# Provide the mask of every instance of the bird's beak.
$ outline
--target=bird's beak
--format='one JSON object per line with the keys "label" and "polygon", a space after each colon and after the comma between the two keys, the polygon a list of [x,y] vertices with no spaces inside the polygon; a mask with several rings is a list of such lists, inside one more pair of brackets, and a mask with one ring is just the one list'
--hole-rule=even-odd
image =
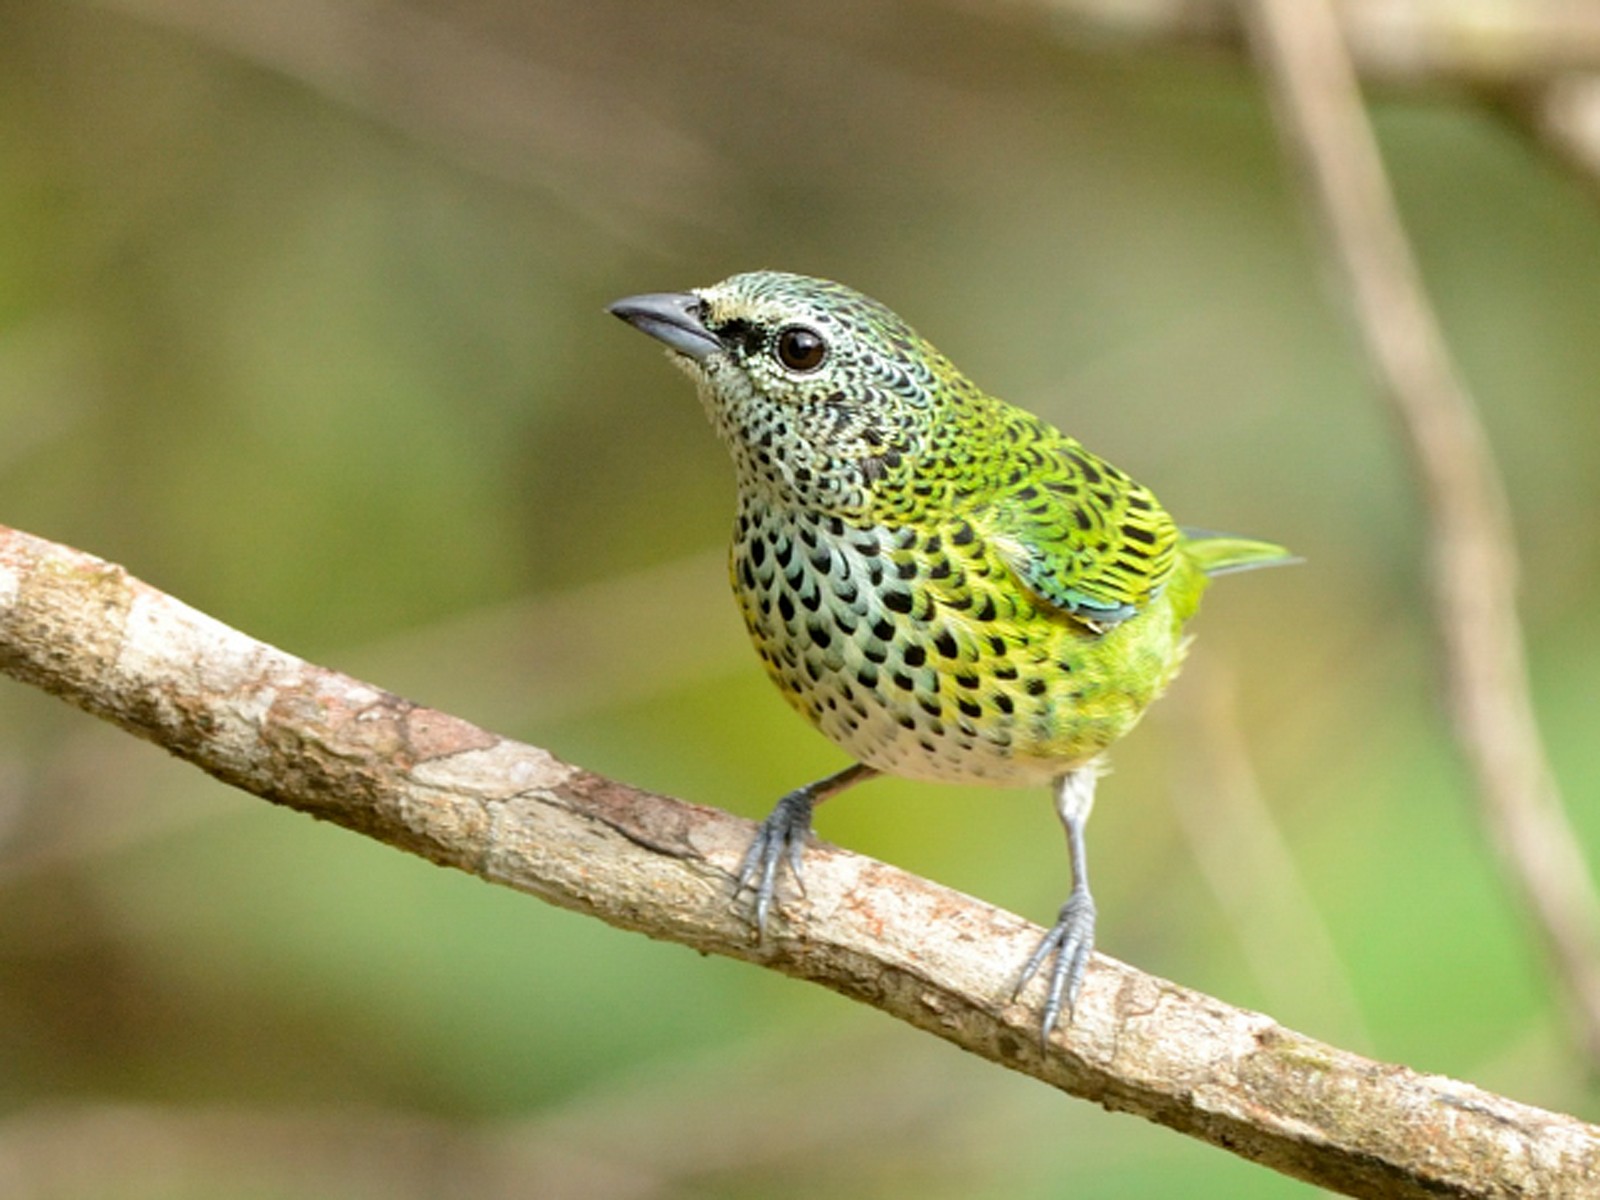
{"label": "bird's beak", "polygon": [[693,293],[655,293],[624,298],[609,305],[606,310],[644,333],[657,339],[674,351],[699,362],[724,348],[720,340],[706,328],[702,320],[703,301]]}

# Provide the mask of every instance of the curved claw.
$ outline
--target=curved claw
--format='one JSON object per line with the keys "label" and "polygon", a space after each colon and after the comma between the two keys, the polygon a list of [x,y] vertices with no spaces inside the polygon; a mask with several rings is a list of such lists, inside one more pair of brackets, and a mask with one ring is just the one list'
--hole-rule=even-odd
{"label": "curved claw", "polygon": [[758,940],[764,936],[767,921],[777,889],[778,871],[785,860],[803,896],[802,857],[806,841],[810,834],[813,810],[818,803],[876,774],[874,768],[858,762],[825,778],[796,789],[785,795],[759,827],[756,836],[741,862],[734,891],[735,901],[747,890],[755,895],[751,915]]}
{"label": "curved claw", "polygon": [[787,861],[797,886],[803,895],[802,858],[805,842],[810,833],[815,799],[813,790],[810,786],[797,789],[784,796],[761,824],[741,863],[735,889],[735,898],[746,891],[753,892],[752,916],[758,939],[764,936],[768,917],[776,891],[778,872],[782,862]]}
{"label": "curved claw", "polygon": [[1050,1036],[1064,1011],[1070,1016],[1093,950],[1096,921],[1095,905],[1087,888],[1075,888],[1068,901],[1061,909],[1055,926],[1048,932],[1025,964],[1013,993],[1014,1001],[1048,959],[1055,957],[1048,981],[1048,989],[1040,1026],[1041,1048],[1047,1047]]}

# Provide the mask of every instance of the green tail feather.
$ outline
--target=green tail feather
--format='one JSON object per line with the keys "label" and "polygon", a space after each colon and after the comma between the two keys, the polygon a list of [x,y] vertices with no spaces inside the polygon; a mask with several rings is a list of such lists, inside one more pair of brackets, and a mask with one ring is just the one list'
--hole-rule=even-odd
{"label": "green tail feather", "polygon": [[1182,531],[1184,538],[1184,552],[1208,576],[1212,576],[1266,567],[1296,564],[1304,560],[1282,547],[1271,543],[1205,530],[1185,527]]}

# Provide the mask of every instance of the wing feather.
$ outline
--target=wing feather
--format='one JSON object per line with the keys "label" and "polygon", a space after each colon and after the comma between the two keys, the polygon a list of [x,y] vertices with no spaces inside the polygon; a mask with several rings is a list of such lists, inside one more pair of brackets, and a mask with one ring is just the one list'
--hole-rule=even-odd
{"label": "wing feather", "polygon": [[1161,591],[1174,569],[1180,537],[1178,528],[1148,490],[1071,439],[1056,435],[1026,472],[1015,472],[975,519],[1018,581],[1038,599],[1097,628],[1115,626],[1142,611]]}

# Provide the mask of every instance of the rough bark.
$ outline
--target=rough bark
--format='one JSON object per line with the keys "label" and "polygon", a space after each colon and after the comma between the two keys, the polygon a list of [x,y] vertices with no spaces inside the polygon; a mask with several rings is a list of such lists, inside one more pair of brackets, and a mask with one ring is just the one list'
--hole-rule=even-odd
{"label": "rough bark", "polygon": [[1043,931],[1015,916],[884,864],[820,843],[808,851],[806,897],[786,903],[767,942],[757,946],[730,901],[732,874],[753,827],[734,816],[633,789],[363,682],[314,665],[232,630],[91,555],[0,526],[0,669],[165,748],[231,785],[421,856],[663,940],[764,965],[851,996],[965,1049],[1112,1109],[1132,1112],[1326,1188],[1367,1196],[1578,1196],[1600,1192],[1600,1129],[1451,1080],[1363,1058],[1106,958],[1095,957],[1070,1027],[1042,1050],[1036,1033],[1038,986],[1011,1000],[1014,972]]}

